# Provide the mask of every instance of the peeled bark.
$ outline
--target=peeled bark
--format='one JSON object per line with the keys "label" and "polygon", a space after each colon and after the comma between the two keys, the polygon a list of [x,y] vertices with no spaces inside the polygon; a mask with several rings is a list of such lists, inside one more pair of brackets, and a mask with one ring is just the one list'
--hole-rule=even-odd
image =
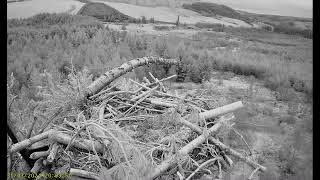
{"label": "peeled bark", "polygon": [[90,85],[88,86],[86,91],[85,94],[86,97],[91,96],[97,93],[112,82],[112,81],[121,76],[129,72],[138,67],[145,65],[154,63],[161,64],[177,64],[177,61],[174,59],[166,59],[154,57],[145,57],[141,58],[135,59],[123,64],[119,67],[111,70],[105,73],[96,80]]}

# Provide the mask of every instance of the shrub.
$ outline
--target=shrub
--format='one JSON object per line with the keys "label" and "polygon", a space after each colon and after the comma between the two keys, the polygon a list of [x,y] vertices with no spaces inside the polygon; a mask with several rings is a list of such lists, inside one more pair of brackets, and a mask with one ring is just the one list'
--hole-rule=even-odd
{"label": "shrub", "polygon": [[162,26],[154,26],[154,29],[160,31],[169,31],[171,28],[168,26],[160,25]]}
{"label": "shrub", "polygon": [[224,32],[225,30],[225,26],[222,24],[206,23],[199,23],[199,22],[194,25],[197,27],[202,29],[205,28],[207,28],[205,29],[209,28],[213,31],[220,32]]}
{"label": "shrub", "polygon": [[193,56],[195,57],[192,62],[191,66],[189,69],[189,75],[191,80],[196,83],[201,83],[204,81],[209,81],[211,77],[212,68],[207,51],[205,51],[201,53],[199,57]]}
{"label": "shrub", "polygon": [[152,16],[152,18],[150,18],[149,22],[153,24],[154,22],[155,24],[155,20]]}
{"label": "shrub", "polygon": [[143,24],[147,24],[147,21],[145,16],[142,16],[141,19],[141,23]]}
{"label": "shrub", "polygon": [[121,26],[121,30],[126,30],[126,24],[124,24]]}

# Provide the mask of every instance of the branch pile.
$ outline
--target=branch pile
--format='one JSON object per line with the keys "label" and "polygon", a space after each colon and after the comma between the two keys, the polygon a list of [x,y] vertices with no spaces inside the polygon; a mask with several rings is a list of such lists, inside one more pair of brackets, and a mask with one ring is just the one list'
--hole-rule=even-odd
{"label": "branch pile", "polygon": [[[85,102],[89,101],[90,105],[73,117],[65,116],[58,124],[50,123],[44,132],[14,144],[9,149],[9,155],[26,149],[35,151],[29,157],[35,161],[31,170],[34,173],[48,172],[59,173],[67,172],[72,176],[93,179],[160,179],[164,178],[197,179],[204,175],[214,178],[222,178],[222,174],[234,165],[233,161],[238,158],[252,166],[254,170],[266,171],[266,168],[253,161],[250,157],[238,152],[219,140],[217,134],[222,127],[228,127],[235,119],[232,112],[244,107],[241,101],[213,109],[209,109],[190,95],[181,96],[169,93],[168,89],[164,86],[164,82],[176,77],[175,75],[162,79],[158,79],[149,73],[151,79],[144,78],[144,82],[138,82],[131,79],[125,84],[119,84],[110,85],[115,79],[137,67],[151,63],[161,63],[176,64],[175,60],[148,57],[130,61],[104,74],[90,85],[85,92]],[[47,146],[46,150],[38,151],[42,148]]]}

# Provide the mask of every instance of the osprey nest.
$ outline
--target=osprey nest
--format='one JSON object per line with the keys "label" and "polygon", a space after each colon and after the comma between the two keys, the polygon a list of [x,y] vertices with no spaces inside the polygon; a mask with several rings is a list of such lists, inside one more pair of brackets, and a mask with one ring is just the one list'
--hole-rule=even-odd
{"label": "osprey nest", "polygon": [[[238,152],[222,142],[218,132],[225,131],[236,121],[233,112],[244,107],[241,101],[211,109],[207,104],[209,100],[196,95],[189,94],[182,96],[176,93],[169,93],[163,82],[172,79],[175,75],[162,79],[158,79],[149,72],[152,82],[145,77],[141,83],[131,79],[125,83],[112,83],[117,78],[138,67],[153,63],[177,65],[179,61],[172,59],[165,59],[154,57],[145,57],[132,60],[118,67],[107,72],[84,88],[81,96],[77,96],[76,103],[69,103],[67,98],[61,100],[69,106],[61,107],[49,118],[42,128],[34,129],[35,135],[11,145],[8,150],[9,159],[13,153],[31,152],[28,158],[32,160],[30,173],[36,174],[39,180],[41,174],[50,173],[53,177],[58,174],[67,173],[66,179],[100,179],[104,180],[115,179],[141,179],[145,180],[160,179],[222,179],[224,173],[234,166],[234,161],[240,160],[252,166],[252,174],[248,174],[249,179],[258,171],[266,171],[266,168],[255,162],[251,156],[243,152]],[[77,111],[71,110],[77,107]],[[130,88],[125,88],[130,84]]]}

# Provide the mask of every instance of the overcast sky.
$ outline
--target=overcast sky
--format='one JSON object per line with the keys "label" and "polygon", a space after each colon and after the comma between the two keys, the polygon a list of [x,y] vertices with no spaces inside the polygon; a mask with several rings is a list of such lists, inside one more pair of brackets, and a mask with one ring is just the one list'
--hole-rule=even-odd
{"label": "overcast sky", "polygon": [[241,10],[246,10],[250,12],[269,14],[282,15],[286,16],[307,17],[312,18],[312,9],[313,5],[312,0],[202,0],[205,1],[214,2],[224,4],[233,8]]}

